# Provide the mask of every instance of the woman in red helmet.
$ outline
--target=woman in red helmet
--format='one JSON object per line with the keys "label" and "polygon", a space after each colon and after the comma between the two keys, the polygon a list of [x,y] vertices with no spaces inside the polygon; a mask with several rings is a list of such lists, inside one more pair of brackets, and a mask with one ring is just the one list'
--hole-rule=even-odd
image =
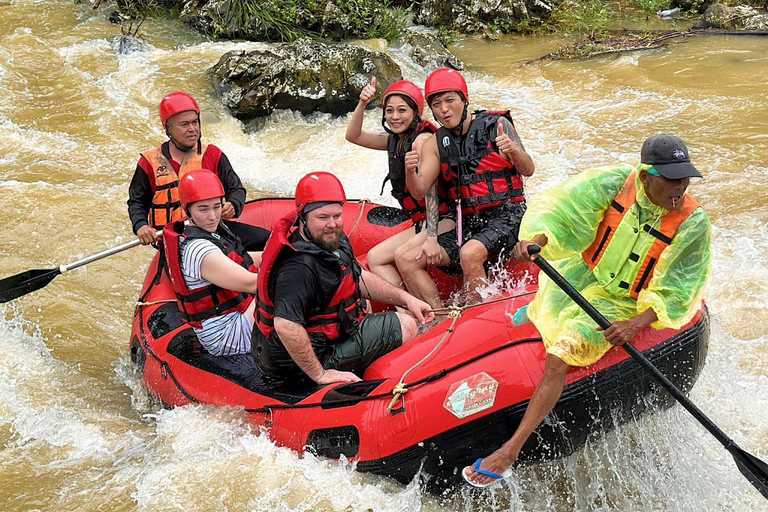
{"label": "woman in red helmet", "polygon": [[202,346],[213,356],[231,356],[250,353],[255,303],[253,299],[257,288],[257,266],[262,253],[248,253],[237,236],[221,222],[225,193],[221,183],[215,173],[206,169],[188,171],[181,179],[179,187],[180,202],[189,219],[188,227],[182,220],[167,224],[163,230],[163,237],[167,268],[176,296],[182,319],[193,328]]}
{"label": "woman in red helmet", "polygon": [[534,171],[533,161],[525,151],[516,131],[509,111],[479,111],[468,114],[469,96],[466,81],[457,70],[441,68],[430,74],[425,85],[425,95],[433,115],[441,127],[422,149],[419,172],[407,172],[407,185],[416,198],[425,195],[436,178],[442,180],[456,211],[456,229],[451,232],[452,244],[437,244],[437,237],[428,237],[423,246],[405,251],[397,258],[396,263],[408,286],[432,304],[438,292],[426,271],[427,264],[459,269],[463,272],[465,288],[470,302],[482,300],[478,290],[486,281],[484,262],[498,258],[505,250],[510,257],[525,208],[522,176],[531,176]]}
{"label": "woman in red helmet", "polygon": [[434,228],[441,233],[452,230],[454,225],[447,197],[435,182],[434,187],[427,192],[426,197],[418,200],[411,195],[406,185],[406,169],[418,169],[421,147],[436,129],[433,124],[421,118],[424,107],[424,99],[419,87],[409,81],[401,80],[395,82],[386,89],[382,99],[383,109],[382,122],[385,132],[378,133],[362,130],[364,111],[375,94],[376,77],[361,91],[359,103],[352,116],[346,132],[346,140],[361,146],[388,152],[389,171],[382,185],[382,192],[387,180],[392,184],[392,194],[413,222],[413,227],[386,240],[370,250],[367,255],[367,262],[370,270],[398,287],[402,287],[402,280],[394,265],[395,253],[409,247],[418,247],[423,243],[427,233],[424,229],[427,216],[427,208],[433,208],[438,214],[438,222]]}
{"label": "woman in red helmet", "polygon": [[[246,191],[225,154],[215,145],[201,143],[200,112],[198,104],[191,96],[183,92],[174,92],[164,97],[159,106],[160,119],[169,140],[157,148],[142,152],[129,188],[128,209],[134,232],[145,246],[155,241],[155,232],[170,222],[178,220],[183,216],[178,189],[180,180],[188,171],[202,168],[211,169],[217,174],[225,192],[221,218],[225,220],[238,217],[242,211],[246,196]],[[237,234],[249,250],[262,250],[270,233],[264,229],[240,223],[230,223],[229,228]]]}
{"label": "woman in red helmet", "polygon": [[[257,298],[257,327],[253,332],[254,357],[267,382],[277,387],[301,387],[338,382],[356,382],[374,360],[417,336],[417,321],[422,324],[433,319],[427,304],[357,264],[350,241],[343,231],[343,204],[347,200],[342,185],[334,175],[326,172],[315,172],[302,177],[296,188],[296,211],[279,220],[265,249],[260,269]],[[389,304],[403,305],[411,314],[403,312],[365,313],[362,301],[367,298]]]}

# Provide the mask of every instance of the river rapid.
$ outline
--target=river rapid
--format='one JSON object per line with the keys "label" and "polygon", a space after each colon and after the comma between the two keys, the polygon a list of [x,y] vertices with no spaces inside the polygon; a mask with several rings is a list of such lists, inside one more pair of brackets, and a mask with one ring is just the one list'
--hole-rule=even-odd
{"label": "river rapid", "polygon": [[[746,482],[725,450],[680,407],[638,420],[601,437],[566,459],[518,471],[516,478],[484,493],[462,490],[446,498],[428,494],[415,483],[404,487],[383,478],[356,473],[353,464],[319,459],[276,447],[236,410],[195,405],[167,411],[150,399],[132,371],[127,351],[131,317],[152,248],[135,248],[59,277],[43,289],[0,308],[0,511],[86,511],[501,511],[505,510],[606,511],[753,511],[768,510],[767,502]],[[106,12],[63,0],[2,0],[0,22],[0,205],[3,242],[0,246],[0,279],[31,268],[53,268],[133,239],[124,201],[139,152],[165,140],[156,110],[159,100],[170,91],[186,90],[201,104],[203,138],[225,150],[252,197],[291,194],[299,177],[310,170],[331,170],[340,176],[350,196],[392,204],[391,196],[378,196],[386,165],[386,155],[347,144],[343,135],[349,118],[277,112],[249,131],[220,105],[204,72],[227,51],[238,48],[264,48],[264,43],[205,42],[177,21],[148,21],[143,28],[150,50],[119,56],[109,42],[120,30],[106,21]],[[643,138],[656,133],[675,133],[687,141],[695,164],[705,175],[691,191],[708,211],[714,226],[714,268],[706,297],[713,317],[708,361],[690,396],[701,409],[746,450],[768,461],[768,228],[768,101],[765,93],[768,70],[768,37],[697,37],[666,51],[633,53],[587,61],[522,63],[556,49],[565,39],[512,37],[493,42],[467,38],[451,49],[466,62],[472,105],[477,108],[511,108],[522,138],[538,169],[525,183],[530,196],[580,170],[617,161],[636,163]],[[394,49],[406,77],[423,84],[425,71]],[[381,110],[368,113],[365,127],[375,130]]]}

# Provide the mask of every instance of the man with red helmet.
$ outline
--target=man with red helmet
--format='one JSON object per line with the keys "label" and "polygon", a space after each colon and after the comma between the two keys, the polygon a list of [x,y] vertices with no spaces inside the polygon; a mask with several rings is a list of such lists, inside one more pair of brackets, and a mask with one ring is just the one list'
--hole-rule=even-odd
{"label": "man with red helmet", "polygon": [[180,180],[179,193],[181,204],[189,219],[188,226],[181,220],[167,224],[162,231],[167,268],[183,320],[193,327],[202,346],[213,356],[230,356],[250,353],[255,303],[253,299],[257,286],[256,261],[260,260],[260,253],[248,253],[238,238],[221,222],[225,192],[216,174],[206,168],[186,172]]}
{"label": "man with red helmet", "polygon": [[[417,321],[423,324],[432,320],[433,316],[427,304],[358,265],[349,240],[344,233],[343,204],[347,201],[343,187],[334,174],[316,171],[299,180],[296,191],[296,211],[279,220],[264,251],[258,281],[256,318],[257,328],[253,332],[254,357],[268,383],[281,387],[301,387],[338,382],[357,382],[364,371],[374,360],[415,337],[418,330]],[[391,312],[366,315],[363,303],[365,298],[405,307],[410,313]]]}
{"label": "man with red helmet", "polygon": [[[370,270],[396,286],[403,288],[401,277],[394,265],[396,252],[411,247],[422,246],[428,232],[423,229],[427,214],[427,207],[433,205],[439,212],[439,232],[445,232],[454,228],[455,224],[452,218],[451,207],[443,190],[437,188],[437,179],[424,198],[418,201],[411,195],[406,185],[406,168],[416,169],[419,164],[420,148],[437,128],[430,122],[422,119],[424,107],[424,98],[420,88],[410,81],[398,80],[387,88],[382,98],[382,125],[385,131],[378,133],[362,130],[364,112],[368,104],[374,98],[377,78],[373,77],[370,84],[364,87],[360,95],[360,99],[347,128],[346,139],[355,144],[372,149],[388,151],[389,171],[382,185],[382,194],[387,181],[391,181],[392,193],[411,220],[412,227],[393,236],[374,247],[367,253],[367,262]],[[431,304],[434,308],[440,305]]]}
{"label": "man with red helmet", "polygon": [[424,145],[418,170],[408,169],[406,183],[415,198],[423,197],[436,178],[441,179],[449,196],[456,206],[456,229],[450,233],[452,244],[438,243],[436,231],[429,233],[422,247],[413,248],[398,255],[396,263],[409,288],[432,304],[439,300],[437,289],[426,271],[426,266],[436,265],[462,271],[471,303],[481,299],[478,290],[486,281],[484,262],[498,257],[502,251],[511,250],[517,240],[517,233],[525,209],[522,176],[531,176],[534,171],[533,161],[525,151],[516,131],[509,111],[479,111],[468,115],[469,97],[466,82],[458,71],[442,67],[428,76],[425,86],[425,96],[435,118],[442,127]]}
{"label": "man with red helmet", "polygon": [[[215,145],[201,143],[200,110],[196,101],[189,95],[183,92],[175,92],[163,97],[159,107],[160,118],[169,140],[159,147],[142,153],[129,188],[128,209],[134,232],[145,246],[155,241],[155,232],[170,222],[178,220],[183,216],[178,189],[180,180],[188,171],[202,168],[211,169],[216,173],[224,188],[225,198],[221,216],[223,221],[238,217],[242,211],[246,196],[246,191],[225,154]],[[229,228],[238,235],[249,250],[261,250],[269,234],[266,230],[244,224],[230,223]]]}

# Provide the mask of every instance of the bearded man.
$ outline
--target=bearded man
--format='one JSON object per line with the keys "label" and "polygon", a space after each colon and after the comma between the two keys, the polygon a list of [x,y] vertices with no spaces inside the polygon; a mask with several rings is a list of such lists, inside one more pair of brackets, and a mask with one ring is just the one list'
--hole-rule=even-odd
{"label": "bearded man", "polygon": [[[421,325],[434,320],[429,305],[360,266],[356,260],[349,240],[344,232],[343,205],[346,199],[343,187],[335,175],[325,172],[314,172],[299,180],[296,191],[296,211],[278,221],[264,251],[258,277],[256,321],[258,329],[254,329],[252,343],[255,360],[262,370],[265,380],[276,387],[303,387],[341,382],[358,382],[364,371],[374,360],[414,338],[418,332],[417,320]],[[365,298],[384,303],[403,306],[411,313],[391,312],[366,315],[364,304]]]}

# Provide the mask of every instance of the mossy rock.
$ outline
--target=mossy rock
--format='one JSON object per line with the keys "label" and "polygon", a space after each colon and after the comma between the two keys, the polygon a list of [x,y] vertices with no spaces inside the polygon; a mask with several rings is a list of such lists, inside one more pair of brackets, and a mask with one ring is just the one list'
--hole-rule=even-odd
{"label": "mossy rock", "polygon": [[292,109],[305,114],[320,112],[342,115],[352,111],[357,104],[360,92],[373,76],[377,77],[378,98],[386,85],[403,77],[399,66],[388,56],[379,52],[373,52],[360,47],[342,44],[327,44],[303,37],[294,43],[276,45],[268,50],[237,50],[226,53],[209,71],[217,93],[236,118],[244,121],[268,115],[276,109]]}

